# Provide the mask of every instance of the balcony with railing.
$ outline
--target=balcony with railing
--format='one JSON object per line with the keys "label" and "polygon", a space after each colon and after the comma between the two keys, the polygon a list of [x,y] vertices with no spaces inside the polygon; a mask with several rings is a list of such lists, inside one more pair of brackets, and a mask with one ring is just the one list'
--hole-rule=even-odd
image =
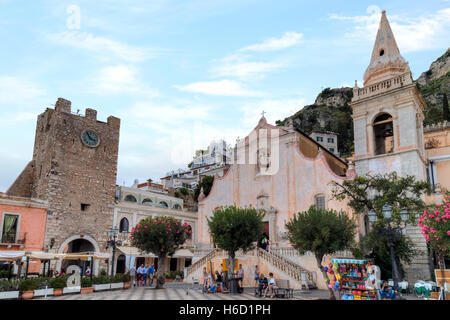
{"label": "balcony with railing", "polygon": [[25,245],[26,241],[26,237],[27,233],[5,232],[1,235],[0,241],[0,245],[6,245],[10,246],[15,245],[21,246]]}
{"label": "balcony with railing", "polygon": [[375,95],[397,88],[399,88],[409,84],[413,83],[412,77],[410,72],[406,72],[393,78],[386,80],[361,88],[355,87],[353,90],[353,102]]}

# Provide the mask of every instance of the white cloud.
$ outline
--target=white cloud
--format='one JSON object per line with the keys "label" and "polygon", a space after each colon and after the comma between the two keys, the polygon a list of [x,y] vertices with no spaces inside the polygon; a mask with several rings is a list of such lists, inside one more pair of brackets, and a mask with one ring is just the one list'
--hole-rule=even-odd
{"label": "white cloud", "polygon": [[0,76],[0,104],[14,104],[32,100],[44,94],[44,91],[40,88],[34,83],[26,79],[20,77],[14,76]]}
{"label": "white cloud", "polygon": [[263,94],[258,92],[248,90],[242,87],[240,83],[236,81],[228,80],[224,79],[219,81],[197,82],[182,86],[183,85],[176,85],[175,87],[180,90],[183,91],[195,93],[200,93],[208,95],[225,96],[259,96]]}
{"label": "white cloud", "polygon": [[240,50],[242,51],[274,51],[288,48],[292,46],[296,45],[300,42],[303,37],[303,33],[289,32],[285,32],[281,38],[270,38],[263,42],[259,44],[250,45],[245,47]]}
{"label": "white cloud", "polygon": [[[450,8],[446,8],[438,11],[432,14],[426,14],[422,16],[411,18],[403,16],[393,15],[388,15],[388,19],[400,50],[402,52],[422,51],[443,48],[447,49],[450,38],[448,31],[450,27]],[[381,9],[374,5],[367,7],[367,15],[357,16],[345,16],[332,14],[328,17],[335,20],[350,21],[354,23],[354,30],[346,34],[346,38],[357,39],[373,42],[376,36],[381,16]]]}
{"label": "white cloud", "polygon": [[261,62],[251,61],[250,60],[252,57],[248,55],[234,54],[235,55],[230,55],[220,60],[218,65],[212,68],[211,71],[215,77],[236,77],[242,79],[249,80],[260,79],[264,77],[266,73],[271,72],[286,66],[286,62],[278,61]]}
{"label": "white cloud", "polygon": [[116,65],[104,67],[100,70],[98,76],[91,80],[92,85],[90,87],[92,92],[98,94],[124,94],[122,93],[146,95],[150,97],[154,97],[158,95],[158,93],[140,80],[139,75],[139,71],[137,67],[130,65]]}
{"label": "white cloud", "polygon": [[56,34],[49,35],[49,39],[61,45],[69,46],[89,51],[98,54],[102,58],[107,58],[111,56],[114,58],[118,58],[125,61],[132,62],[137,62],[146,60],[155,56],[155,52],[148,49],[129,45],[110,39],[104,37],[100,37],[87,33],[73,31],[69,32],[63,32]]}

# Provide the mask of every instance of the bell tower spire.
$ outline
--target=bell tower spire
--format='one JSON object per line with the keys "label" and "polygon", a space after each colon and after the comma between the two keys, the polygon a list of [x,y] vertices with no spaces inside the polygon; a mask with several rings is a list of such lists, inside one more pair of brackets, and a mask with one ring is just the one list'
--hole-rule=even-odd
{"label": "bell tower spire", "polygon": [[364,75],[364,87],[385,80],[390,79],[405,72],[410,71],[408,63],[401,55],[386,15],[386,11],[383,9],[380,23],[375,42],[370,63]]}

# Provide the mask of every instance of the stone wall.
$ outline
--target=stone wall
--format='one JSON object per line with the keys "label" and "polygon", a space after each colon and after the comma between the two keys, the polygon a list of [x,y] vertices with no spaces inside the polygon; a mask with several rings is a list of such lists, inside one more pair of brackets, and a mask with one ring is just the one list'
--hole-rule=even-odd
{"label": "stone wall", "polygon": [[[38,117],[33,157],[34,167],[33,181],[31,193],[31,197],[48,201],[48,214],[44,247],[52,252],[62,252],[69,239],[84,238],[91,242],[96,250],[105,251],[107,237],[106,232],[112,227],[116,180],[119,141],[120,119],[113,117],[109,117],[107,123],[96,120],[97,111],[90,109],[86,109],[86,116],[71,113],[71,102],[60,98],[57,102],[54,109],[48,109]],[[97,147],[91,147],[83,142],[82,137],[85,130],[90,130],[96,133],[100,141]]]}

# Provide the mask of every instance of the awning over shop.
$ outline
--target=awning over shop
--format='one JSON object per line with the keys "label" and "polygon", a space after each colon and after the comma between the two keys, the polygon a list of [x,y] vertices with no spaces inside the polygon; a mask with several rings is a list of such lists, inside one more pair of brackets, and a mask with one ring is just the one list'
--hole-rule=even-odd
{"label": "awning over shop", "polygon": [[153,254],[149,253],[142,253],[138,248],[125,246],[121,246],[116,248],[124,254],[129,256],[144,257],[151,257],[156,258],[157,256]]}
{"label": "awning over shop", "polygon": [[[118,250],[124,254],[128,256],[145,257],[151,257],[156,258],[157,256],[153,254],[149,253],[143,253],[137,248],[133,247],[121,246],[123,247],[118,247]],[[172,257],[175,258],[191,258],[194,256],[192,252],[190,250],[186,249],[180,249],[176,251]]]}
{"label": "awning over shop", "polygon": [[190,250],[186,249],[180,249],[176,251],[173,256],[175,258],[192,258],[194,256],[192,252]]}
{"label": "awning over shop", "polygon": [[23,251],[0,251],[0,261],[9,261],[9,262],[18,260],[22,258],[25,254],[25,252]]}
{"label": "awning over shop", "polygon": [[356,259],[332,259],[331,261],[333,264],[338,263],[338,264],[342,263],[351,264],[365,264],[369,261],[366,260]]}

